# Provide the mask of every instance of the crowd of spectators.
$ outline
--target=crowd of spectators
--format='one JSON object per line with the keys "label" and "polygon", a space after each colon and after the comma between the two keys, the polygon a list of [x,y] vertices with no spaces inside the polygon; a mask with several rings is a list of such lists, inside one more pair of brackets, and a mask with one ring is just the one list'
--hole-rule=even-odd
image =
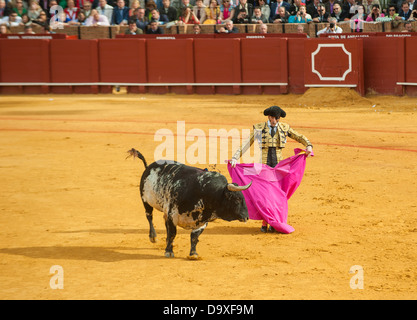
{"label": "crowd of spectators", "polygon": [[[47,32],[51,24],[65,26],[69,25],[94,26],[108,26],[112,25],[127,26],[126,34],[155,33],[163,33],[162,25],[169,28],[175,25],[190,24],[194,25],[209,24],[223,24],[217,31],[229,33],[237,32],[233,24],[268,24],[330,22],[329,26],[320,32],[337,33],[342,31],[336,24],[346,21],[354,22],[355,29],[363,22],[394,21],[393,23],[409,22],[417,19],[417,0],[391,0],[390,4],[382,6],[379,0],[313,0],[257,0],[0,0],[0,31],[5,34],[10,26],[25,26],[25,32],[31,33],[31,24],[39,24]],[[267,32],[267,26],[262,26],[259,32]],[[201,32],[201,28],[193,27],[196,33]],[[411,24],[407,23],[407,30],[412,30]]]}

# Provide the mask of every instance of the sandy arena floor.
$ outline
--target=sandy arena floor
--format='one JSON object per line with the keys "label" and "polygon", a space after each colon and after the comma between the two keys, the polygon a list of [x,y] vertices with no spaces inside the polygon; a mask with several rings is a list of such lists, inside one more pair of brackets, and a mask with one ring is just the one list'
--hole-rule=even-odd
{"label": "sandy arena floor", "polygon": [[[416,177],[417,99],[405,97],[360,97],[353,90],[311,89],[303,95],[264,96],[90,95],[2,96],[0,100],[0,226],[0,299],[417,299],[417,198]],[[286,122],[309,138],[314,145],[315,157],[308,159],[304,181],[289,202],[289,223],[296,231],[289,235],[260,233],[260,221],[238,222],[214,221],[201,235],[197,250],[202,260],[188,261],[189,231],[179,228],[174,250],[177,257],[170,259],[164,258],[165,230],[162,214],[154,212],[158,241],[155,245],[148,240],[148,224],[139,195],[138,184],[144,168],[140,160],[125,159],[127,150],[134,146],[152,163],[154,150],[162,141],[154,141],[155,132],[165,127],[176,133],[177,120],[185,120],[186,132],[194,128],[201,129],[207,134],[209,129],[242,129],[264,120],[263,109],[276,103],[287,111]],[[355,264],[363,267],[364,289],[352,289],[349,282],[354,274],[348,272]],[[60,265],[64,272],[64,289],[52,289],[50,267]],[[215,167],[229,179],[226,164],[220,163]],[[290,156],[297,143],[287,143],[285,155]]]}

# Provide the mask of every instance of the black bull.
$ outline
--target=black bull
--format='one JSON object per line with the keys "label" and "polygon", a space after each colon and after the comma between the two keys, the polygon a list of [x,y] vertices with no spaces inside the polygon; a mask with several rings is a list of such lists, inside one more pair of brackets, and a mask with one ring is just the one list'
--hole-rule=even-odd
{"label": "black bull", "polygon": [[188,166],[177,162],[161,160],[153,163],[148,166],[144,157],[140,152],[132,148],[128,152],[130,156],[137,157],[142,160],[146,168],[141,178],[140,187],[140,193],[150,227],[149,237],[151,242],[156,242],[156,234],[153,224],[153,213],[154,208],[164,213],[165,224],[167,233],[165,257],[173,257],[173,242],[177,232],[177,225],[186,229],[191,229],[191,243],[190,258],[198,258],[196,247],[199,237],[209,222],[218,218],[228,221],[238,220],[245,222],[248,218],[248,210],[243,195],[241,191],[250,187],[251,183],[245,186],[239,186],[233,183],[228,183],[226,178],[222,174]]}

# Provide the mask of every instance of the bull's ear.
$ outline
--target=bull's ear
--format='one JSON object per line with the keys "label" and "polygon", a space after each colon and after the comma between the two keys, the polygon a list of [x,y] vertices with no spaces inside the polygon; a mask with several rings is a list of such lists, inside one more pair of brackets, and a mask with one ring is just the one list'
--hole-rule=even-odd
{"label": "bull's ear", "polygon": [[227,186],[227,189],[230,191],[242,191],[247,189],[251,186],[252,182],[252,180],[250,183],[244,186],[239,186],[235,184],[231,183],[230,182]]}

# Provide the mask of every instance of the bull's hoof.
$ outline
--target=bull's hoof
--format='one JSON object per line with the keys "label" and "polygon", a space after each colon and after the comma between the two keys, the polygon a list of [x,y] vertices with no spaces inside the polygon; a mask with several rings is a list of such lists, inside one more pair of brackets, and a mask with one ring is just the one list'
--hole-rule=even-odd
{"label": "bull's hoof", "polygon": [[189,260],[201,260],[201,259],[200,255],[199,257],[197,253],[190,255],[188,257]]}
{"label": "bull's hoof", "polygon": [[174,253],[172,252],[165,252],[165,257],[168,258],[173,258],[174,257]]}
{"label": "bull's hoof", "polygon": [[150,238],[150,242],[155,243],[156,243],[157,239],[156,241],[156,235],[155,237],[151,237],[150,235],[149,240]]}

